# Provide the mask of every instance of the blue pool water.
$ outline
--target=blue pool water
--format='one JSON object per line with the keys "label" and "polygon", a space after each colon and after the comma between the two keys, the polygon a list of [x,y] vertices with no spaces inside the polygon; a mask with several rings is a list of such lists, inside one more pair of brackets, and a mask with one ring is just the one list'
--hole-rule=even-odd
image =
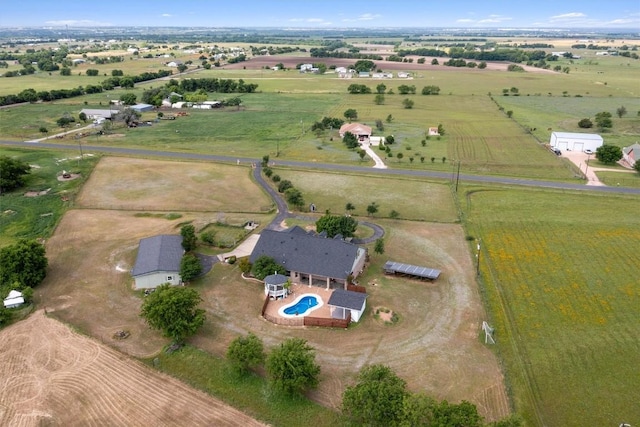
{"label": "blue pool water", "polygon": [[304,296],[295,304],[291,306],[284,309],[284,313],[288,315],[302,315],[312,308],[318,305],[318,299],[314,296]]}

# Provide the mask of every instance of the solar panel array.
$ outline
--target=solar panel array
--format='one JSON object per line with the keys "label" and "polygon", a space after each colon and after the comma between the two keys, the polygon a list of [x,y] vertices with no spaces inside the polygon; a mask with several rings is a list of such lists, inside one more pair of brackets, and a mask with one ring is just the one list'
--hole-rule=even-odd
{"label": "solar panel array", "polygon": [[384,271],[389,272],[398,273],[410,275],[428,279],[433,280],[437,279],[441,273],[440,270],[424,267],[401,263],[391,261],[387,261],[384,266]]}

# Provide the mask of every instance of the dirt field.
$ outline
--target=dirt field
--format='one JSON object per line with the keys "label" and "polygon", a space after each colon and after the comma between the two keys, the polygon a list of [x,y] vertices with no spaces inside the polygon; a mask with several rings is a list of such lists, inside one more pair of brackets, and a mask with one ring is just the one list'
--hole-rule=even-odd
{"label": "dirt field", "polygon": [[98,342],[73,332],[59,321],[48,318],[41,309],[27,319],[0,331],[0,373],[0,426],[77,426],[98,425],[121,426],[166,426],[170,425],[263,426],[259,422],[211,397],[187,386],[181,382],[151,369]]}
{"label": "dirt field", "polygon": [[[473,402],[487,419],[493,420],[506,416],[509,411],[501,373],[496,358],[479,340],[480,324],[485,318],[475,282],[475,270],[460,226],[456,224],[437,224],[402,221],[381,222],[387,231],[385,256],[371,255],[377,265],[392,256],[393,260],[438,268],[443,271],[442,277],[433,283],[384,276],[378,267],[366,270],[361,283],[369,285],[368,307],[384,306],[399,314],[400,322],[385,326],[368,311],[358,325],[348,330],[290,328],[270,324],[259,316],[264,297],[262,284],[243,280],[236,265],[217,264],[207,276],[195,285],[204,299],[207,321],[192,343],[214,354],[224,355],[230,340],[251,330],[263,339],[267,348],[277,345],[289,337],[302,337],[317,349],[317,359],[322,369],[320,385],[310,396],[328,407],[338,407],[345,387],[352,383],[358,370],[366,364],[385,363],[406,379],[412,391],[423,391],[437,398],[456,402],[464,399]],[[138,316],[141,300],[131,289],[130,271],[140,238],[161,233],[177,233],[177,223],[189,220],[204,222],[216,212],[190,213],[177,220],[152,217],[135,217],[134,212],[85,208],[68,211],[47,246],[50,269],[44,283],[36,290],[36,296],[52,314],[128,354],[147,357],[158,352],[167,341],[146,326]],[[96,198],[92,203],[101,204],[98,195],[113,197],[106,189],[118,187],[99,174],[89,180],[82,192]],[[191,192],[192,181],[172,173],[168,187]],[[127,191],[143,194],[146,182],[131,180]],[[126,340],[115,340],[112,335],[119,330],[127,330],[131,335]],[[218,192],[218,198],[237,198],[236,192]],[[164,211],[163,198],[155,200],[157,211]],[[212,201],[212,211],[218,209],[217,202]]]}

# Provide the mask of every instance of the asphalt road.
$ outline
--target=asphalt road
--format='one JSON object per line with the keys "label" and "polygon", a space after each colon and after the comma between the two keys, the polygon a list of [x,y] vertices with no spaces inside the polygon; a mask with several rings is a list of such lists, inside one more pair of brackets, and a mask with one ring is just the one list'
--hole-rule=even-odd
{"label": "asphalt road", "polygon": [[[599,192],[629,194],[640,194],[640,188],[600,186],[588,186],[582,183],[578,184],[560,182],[491,176],[459,174],[457,178],[461,181],[525,186],[566,190],[578,190],[588,192]],[[254,158],[243,158],[219,155],[160,151],[152,150],[82,144],[83,152],[91,151],[112,154],[178,159],[222,162],[250,164],[252,163],[259,164],[261,160]],[[367,173],[382,175],[394,175],[431,178],[451,180],[455,177],[452,173],[420,170],[384,169],[349,165],[327,164],[313,162],[291,161],[275,159],[276,166],[285,166],[306,169]],[[78,145],[57,144],[38,142],[0,141],[0,145],[36,148],[42,148],[62,150],[78,150]]]}

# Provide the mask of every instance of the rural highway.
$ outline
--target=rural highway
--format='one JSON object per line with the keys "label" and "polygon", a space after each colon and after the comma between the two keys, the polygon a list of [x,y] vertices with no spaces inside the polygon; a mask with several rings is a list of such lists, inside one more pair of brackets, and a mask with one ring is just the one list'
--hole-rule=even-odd
{"label": "rural highway", "polygon": [[[640,188],[600,186],[588,186],[584,184],[513,178],[496,176],[491,176],[459,174],[459,181],[493,184],[514,185],[548,188],[564,190],[578,190],[588,192],[599,192],[629,194],[640,194]],[[421,170],[383,169],[359,166],[283,160],[278,158],[274,160],[276,166],[354,173],[366,173],[382,175],[394,175],[452,180],[453,176],[452,172],[442,172]],[[82,144],[82,149],[86,152],[91,151],[117,155],[124,155],[191,160],[210,161],[247,164],[258,164],[262,159],[203,154],[161,151],[142,149]],[[38,148],[62,150],[79,150],[78,145],[66,144],[57,144],[42,142],[0,141],[0,145],[33,148]]]}

